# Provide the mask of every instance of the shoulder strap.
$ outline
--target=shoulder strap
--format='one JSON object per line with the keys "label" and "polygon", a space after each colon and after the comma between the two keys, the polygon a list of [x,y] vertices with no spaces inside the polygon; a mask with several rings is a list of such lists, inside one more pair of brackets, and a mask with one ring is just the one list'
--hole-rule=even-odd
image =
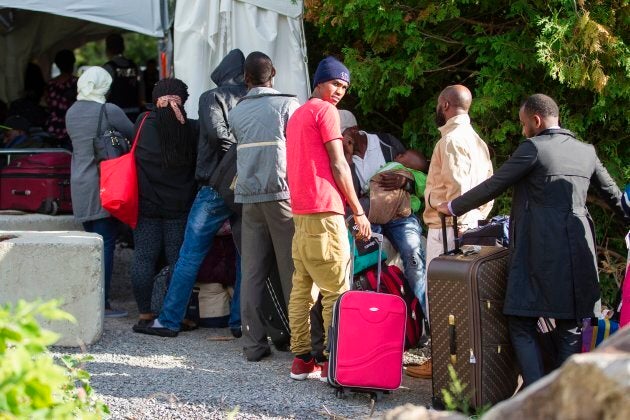
{"label": "shoulder strap", "polygon": [[102,120],[104,112],[106,115],[105,106],[106,108],[106,103],[103,103],[101,107],[99,117],[96,133],[95,137],[97,137],[101,135],[102,134],[101,129]]}
{"label": "shoulder strap", "polygon": [[145,114],[141,121],[141,122],[135,135],[131,151],[130,152],[131,154],[135,153],[135,149],[136,149],[141,131],[144,123],[146,119],[149,114],[149,112],[145,112]]}
{"label": "shoulder strap", "polygon": [[112,126],[109,120],[107,111],[106,106],[106,104],[104,104],[103,107],[103,111],[105,118],[106,124],[107,122],[107,127],[111,129],[112,127]]}

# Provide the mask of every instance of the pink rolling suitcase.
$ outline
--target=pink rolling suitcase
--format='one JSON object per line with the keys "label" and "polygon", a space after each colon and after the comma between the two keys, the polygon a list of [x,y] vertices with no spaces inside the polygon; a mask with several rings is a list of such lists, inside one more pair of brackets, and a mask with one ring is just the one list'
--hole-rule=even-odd
{"label": "pink rolling suitcase", "polygon": [[[332,324],[330,331],[330,347],[328,381],[332,386],[337,388],[336,395],[341,398],[344,394],[345,390],[370,393],[375,402],[381,392],[389,392],[400,387],[402,380],[402,370],[407,310],[404,300],[396,295],[379,293],[381,265],[379,256],[377,288],[377,292],[352,290],[342,294],[334,306]],[[382,235],[374,234],[379,243],[379,248],[382,248]]]}

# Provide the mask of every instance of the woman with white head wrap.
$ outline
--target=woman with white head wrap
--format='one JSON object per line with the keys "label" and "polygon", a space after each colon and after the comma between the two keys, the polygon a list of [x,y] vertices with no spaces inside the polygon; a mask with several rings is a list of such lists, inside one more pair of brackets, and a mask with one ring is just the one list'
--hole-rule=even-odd
{"label": "woman with white head wrap", "polygon": [[[99,195],[100,183],[98,166],[94,156],[93,138],[108,129],[114,129],[132,141],[134,132],[132,123],[118,106],[106,102],[106,97],[113,79],[102,67],[89,67],[79,78],[77,84],[77,100],[66,112],[66,128],[71,141],[73,150],[71,168],[71,193],[75,220],[82,223],[85,231],[97,233],[103,237],[104,247],[105,317],[127,316],[127,312],[114,310],[110,306],[109,295],[112,273],[114,249],[120,223],[102,208]],[[103,105],[107,116],[101,123],[101,133],[96,133]]]}
{"label": "woman with white head wrap", "polygon": [[106,70],[98,66],[94,66],[89,68],[82,74],[77,83],[77,92],[78,90],[77,100],[95,101],[102,104],[106,102],[106,97],[105,97],[109,90],[112,82],[112,78]]}

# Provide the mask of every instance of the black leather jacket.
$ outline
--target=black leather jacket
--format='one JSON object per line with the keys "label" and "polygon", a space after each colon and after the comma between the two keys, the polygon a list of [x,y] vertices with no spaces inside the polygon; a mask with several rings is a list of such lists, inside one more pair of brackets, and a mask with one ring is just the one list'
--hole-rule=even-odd
{"label": "black leather jacket", "polygon": [[212,81],[218,86],[202,94],[199,100],[199,123],[200,133],[197,152],[196,179],[201,184],[207,185],[221,159],[230,146],[235,140],[228,127],[228,113],[241,97],[246,96],[247,88],[243,80],[244,66],[244,55],[240,50],[236,49],[227,54],[211,75]]}

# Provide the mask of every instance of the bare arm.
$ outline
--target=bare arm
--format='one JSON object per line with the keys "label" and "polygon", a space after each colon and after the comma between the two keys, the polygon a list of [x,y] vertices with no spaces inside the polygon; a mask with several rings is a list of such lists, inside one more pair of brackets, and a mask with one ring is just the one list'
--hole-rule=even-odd
{"label": "bare arm", "polygon": [[347,200],[349,205],[353,212],[355,221],[359,228],[358,236],[361,238],[369,238],[371,235],[371,227],[354,189],[350,168],[346,160],[341,139],[337,139],[325,143],[326,148],[330,161],[333,176],[338,187]]}

